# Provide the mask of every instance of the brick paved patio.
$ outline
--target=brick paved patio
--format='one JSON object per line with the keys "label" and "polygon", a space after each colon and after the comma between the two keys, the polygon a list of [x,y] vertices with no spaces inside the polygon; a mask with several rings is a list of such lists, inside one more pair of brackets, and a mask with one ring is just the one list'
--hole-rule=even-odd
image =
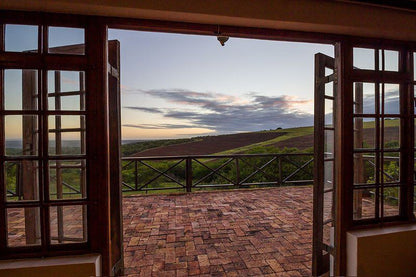
{"label": "brick paved patio", "polygon": [[312,187],[287,187],[258,190],[205,192],[185,195],[161,195],[124,197],[124,234],[126,275],[131,276],[297,276],[306,276],[311,274],[312,207]]}

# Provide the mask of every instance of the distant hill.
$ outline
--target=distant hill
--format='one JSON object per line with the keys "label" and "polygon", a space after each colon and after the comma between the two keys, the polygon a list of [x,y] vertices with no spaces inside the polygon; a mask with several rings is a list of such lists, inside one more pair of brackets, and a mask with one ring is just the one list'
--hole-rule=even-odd
{"label": "distant hill", "polygon": [[201,155],[212,154],[261,142],[267,141],[283,135],[285,133],[273,131],[266,131],[264,132],[259,132],[243,133],[224,135],[199,137],[187,142],[173,144],[145,150],[134,154],[134,156],[165,156],[188,155]]}
{"label": "distant hill", "polygon": [[[265,131],[214,136],[197,137],[186,139],[156,140],[126,144],[122,146],[122,151],[124,156],[166,156],[189,155],[226,154],[247,153],[253,153],[260,149],[267,147],[269,150],[274,148],[278,149],[291,148],[296,148],[300,151],[310,151],[313,147],[313,126],[309,127],[304,127]],[[399,120],[385,120],[385,144],[396,145],[399,139]],[[375,134],[374,129],[374,122],[364,122],[364,144],[370,147],[374,145]]]}

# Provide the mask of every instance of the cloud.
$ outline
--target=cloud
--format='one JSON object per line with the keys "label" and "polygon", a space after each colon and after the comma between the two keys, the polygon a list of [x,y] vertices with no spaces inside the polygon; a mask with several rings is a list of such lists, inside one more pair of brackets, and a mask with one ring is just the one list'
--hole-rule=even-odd
{"label": "cloud", "polygon": [[157,108],[140,107],[134,106],[126,106],[122,108],[128,109],[141,111],[151,113],[163,113],[163,111]]}
{"label": "cloud", "polygon": [[154,125],[142,124],[134,125],[138,128],[148,129],[151,128],[174,128],[178,126],[177,128],[203,128],[212,130],[218,133],[225,133],[249,131],[255,131],[280,127],[310,126],[313,125],[313,114],[304,112],[299,108],[303,105],[311,104],[312,100],[299,99],[296,97],[284,95],[273,97],[261,95],[255,93],[245,94],[240,97],[210,92],[198,92],[181,89],[174,89],[168,90],[163,89],[159,90],[137,90],[135,92],[162,99],[168,102],[183,106],[179,111],[172,108],[167,109],[163,109],[151,107],[147,108],[139,107],[126,107],[129,109],[134,109],[146,112],[163,114],[167,122],[172,119],[182,121],[187,123],[182,125],[168,124],[162,124]]}
{"label": "cloud", "polygon": [[197,128],[197,126],[186,125],[174,124],[123,124],[124,127],[129,127],[143,129],[176,129],[193,128]]}

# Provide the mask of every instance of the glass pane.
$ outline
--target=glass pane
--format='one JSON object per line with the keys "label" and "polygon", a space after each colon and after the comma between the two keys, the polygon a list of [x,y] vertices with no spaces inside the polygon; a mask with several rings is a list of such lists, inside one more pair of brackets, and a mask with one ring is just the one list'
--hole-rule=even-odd
{"label": "glass pane", "polygon": [[86,160],[49,160],[49,187],[50,199],[63,199],[86,198]]}
{"label": "glass pane", "polygon": [[353,201],[353,219],[355,220],[371,218],[375,218],[375,189],[371,188],[373,189],[358,189],[354,190]]}
{"label": "glass pane", "polygon": [[87,241],[87,229],[86,220],[87,210],[86,205],[79,205],[75,206],[66,206],[50,207],[50,227],[51,243],[55,244],[78,243]]}
{"label": "glass pane", "polygon": [[[384,68],[386,72],[387,71],[395,71],[395,72],[399,71],[399,53],[398,51],[388,50],[384,50],[385,64]],[[381,66],[381,63],[380,64]]]}
{"label": "glass pane", "polygon": [[374,70],[375,68],[375,51],[374,49],[360,48],[353,48],[353,66],[358,69],[363,69]]}
{"label": "glass pane", "polygon": [[355,153],[354,156],[354,184],[374,184],[376,175],[375,176],[376,158],[376,153]]}
{"label": "glass pane", "polygon": [[329,76],[329,75],[333,74],[333,70],[327,67],[325,67],[325,76]]}
{"label": "glass pane", "polygon": [[75,110],[73,111],[85,110],[85,73],[78,71],[48,71],[48,109],[51,110]]}
{"label": "glass pane", "polygon": [[32,155],[37,155],[38,135],[38,130],[37,128],[38,124],[38,120],[37,116],[31,115],[10,115],[5,117],[5,148],[6,155],[10,156],[23,155],[27,156]]}
{"label": "glass pane", "polygon": [[35,200],[39,200],[39,169],[37,161],[24,160],[22,161],[8,161],[4,162],[4,180],[6,189],[7,201],[14,201]]}
{"label": "glass pane", "polygon": [[332,127],[333,121],[333,100],[325,99],[325,126],[328,127]]}
{"label": "glass pane", "polygon": [[383,162],[383,177],[384,183],[395,183],[400,182],[400,166],[399,168],[400,160],[400,156],[399,152],[386,152],[384,153]]}
{"label": "glass pane", "polygon": [[323,216],[324,220],[325,221],[333,219],[332,209],[333,207],[333,191],[324,193],[323,201],[324,201],[324,212]]}
{"label": "glass pane", "polygon": [[5,51],[16,52],[38,52],[38,26],[30,25],[25,25],[5,24]]}
{"label": "glass pane", "polygon": [[84,28],[54,27],[49,27],[49,48],[48,52],[56,54],[70,54],[81,55],[85,54],[85,47],[84,45],[85,41]]}
{"label": "glass pane", "polygon": [[384,95],[384,114],[400,114],[400,110],[399,85],[397,84],[384,84],[384,90],[385,88]]}
{"label": "glass pane", "polygon": [[85,116],[65,115],[60,115],[58,116],[49,116],[48,127],[49,125],[49,154],[56,155],[85,154]]}
{"label": "glass pane", "polygon": [[10,70],[4,70],[4,104],[5,110],[37,110],[38,102],[38,70],[19,70],[21,69],[14,70],[8,69]]}
{"label": "glass pane", "polygon": [[400,119],[398,118],[385,118],[384,121],[384,148],[386,149],[390,149],[399,148],[400,146]]}
{"label": "glass pane", "polygon": [[369,118],[355,117],[354,120],[354,148],[357,149],[374,149],[376,140],[375,118]]}
{"label": "glass pane", "polygon": [[328,82],[330,83],[325,83],[325,95],[330,96],[334,96],[333,89],[334,91],[334,82]]}
{"label": "glass pane", "polygon": [[388,216],[392,216],[399,215],[399,203],[400,191],[400,187],[389,187],[383,189],[384,198],[383,207],[384,217]]}
{"label": "glass pane", "polygon": [[8,232],[7,243],[10,248],[11,247],[33,245],[41,245],[40,218],[40,209],[35,207],[36,208],[13,208],[7,209],[7,234]]}
{"label": "glass pane", "polygon": [[357,82],[355,83],[354,84],[354,91],[353,95],[354,99],[354,113],[357,114],[375,114],[376,99],[375,96],[375,84],[373,83],[363,83]]}
{"label": "glass pane", "polygon": [[325,158],[333,158],[334,154],[334,131],[332,130],[325,130],[324,133],[325,133],[324,150],[325,154]]}
{"label": "glass pane", "polygon": [[325,190],[333,188],[333,169],[334,171],[333,165],[333,161],[325,161],[324,166],[324,188]]}
{"label": "glass pane", "polygon": [[416,52],[414,52],[413,55],[413,62],[414,66],[413,71],[414,75],[414,79],[416,82]]}

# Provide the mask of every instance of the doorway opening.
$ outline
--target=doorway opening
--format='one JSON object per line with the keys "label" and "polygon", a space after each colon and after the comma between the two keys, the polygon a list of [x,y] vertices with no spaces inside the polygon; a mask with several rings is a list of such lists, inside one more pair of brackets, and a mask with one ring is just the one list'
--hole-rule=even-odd
{"label": "doorway opening", "polygon": [[[212,36],[189,35],[109,29],[109,40],[120,41],[120,58],[122,153],[122,171],[125,274],[136,274],[141,272],[191,274],[215,273],[232,271],[259,274],[286,272],[311,274],[312,248],[312,207],[314,110],[315,54],[321,52],[333,57],[334,49],[332,45],[310,44],[235,38],[229,38],[223,46]],[[327,119],[332,116],[332,110],[326,108]],[[183,192],[199,192],[194,194],[183,194]],[[252,190],[256,188],[268,188],[265,190]],[[153,194],[146,198],[141,194]]]}

